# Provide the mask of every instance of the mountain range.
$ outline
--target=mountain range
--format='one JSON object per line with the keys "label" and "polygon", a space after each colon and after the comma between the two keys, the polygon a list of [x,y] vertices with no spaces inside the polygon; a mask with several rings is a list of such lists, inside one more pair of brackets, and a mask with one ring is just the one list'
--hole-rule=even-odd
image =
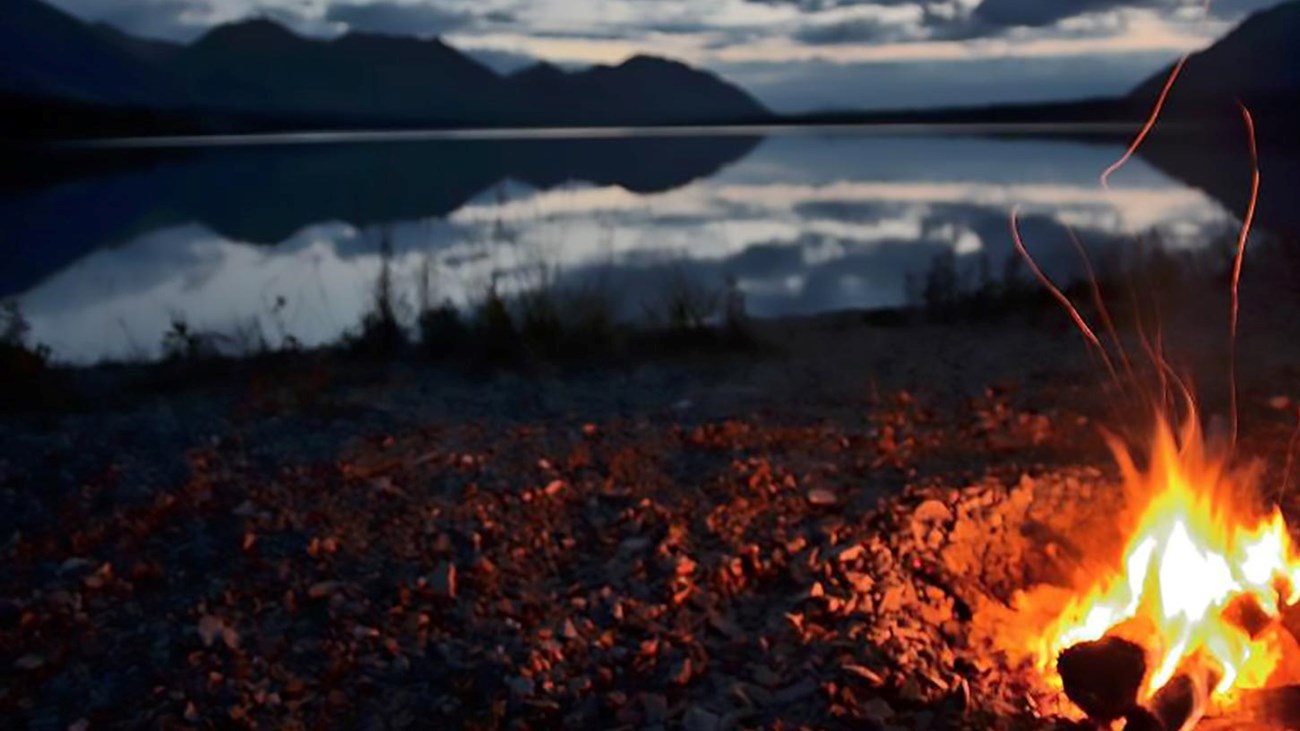
{"label": "mountain range", "polygon": [[[0,17],[0,137],[233,132],[337,128],[578,126],[770,123],[777,117],[744,90],[708,72],[662,58],[639,55],[620,64],[570,71],[542,62],[511,74],[501,74],[440,40],[354,32],[332,39],[306,38],[268,19],[254,19],[218,26],[188,45],[140,38],[106,25],[86,23],[39,0],[5,0]],[[1226,36],[1189,59],[1170,98],[1167,118],[1236,119],[1236,99],[1251,105],[1272,137],[1288,133],[1300,113],[1300,67],[1293,50],[1300,46],[1300,0],[1292,0],[1252,15]],[[1126,95],[1077,102],[891,112],[831,112],[788,120],[809,123],[1135,121],[1145,115],[1168,77],[1169,67],[1153,74]]]}
{"label": "mountain range", "polygon": [[618,65],[568,71],[542,63],[510,75],[499,74],[440,40],[354,32],[332,39],[305,38],[268,19],[254,19],[218,26],[188,45],[137,38],[109,26],[86,23],[38,0],[6,0],[0,19],[0,91],[9,126],[67,125],[71,119],[88,119],[88,126],[145,121],[180,131],[221,131],[293,127],[420,126],[652,125],[738,123],[767,120],[771,114],[747,92],[710,73],[667,59],[639,55]]}
{"label": "mountain range", "polygon": [[[1258,120],[1260,139],[1294,146],[1297,140],[1294,130],[1300,125],[1300,69],[1295,49],[1300,48],[1300,0],[1291,0],[1250,15],[1232,31],[1203,50],[1190,55],[1173,88],[1160,119],[1165,121],[1156,137],[1218,136],[1229,127],[1236,138],[1241,125],[1237,102],[1244,102]],[[826,111],[801,116],[798,121],[819,124],[1032,124],[1119,123],[1127,137],[1149,114],[1172,70],[1170,65],[1156,71],[1127,92],[1113,96],[1064,101],[873,111]],[[1060,128],[1067,137],[1073,132]]]}

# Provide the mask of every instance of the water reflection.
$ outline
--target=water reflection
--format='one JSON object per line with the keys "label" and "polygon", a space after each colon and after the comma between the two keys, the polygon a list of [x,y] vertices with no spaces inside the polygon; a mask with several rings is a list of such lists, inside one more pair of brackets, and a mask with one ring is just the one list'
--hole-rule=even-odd
{"label": "water reflection", "polygon": [[1201,246],[1231,224],[1230,213],[1208,196],[1138,159],[1113,179],[1111,193],[1098,188],[1097,175],[1120,151],[1119,146],[1036,139],[838,134],[753,138],[728,136],[638,139],[463,141],[191,151],[129,168],[9,194],[0,204],[0,216],[18,237],[16,266],[4,275],[3,289],[18,292],[36,337],[67,360],[152,356],[174,316],[209,330],[259,329],[273,340],[289,335],[308,345],[331,342],[359,320],[380,267],[379,241],[391,241],[395,279],[412,305],[420,269],[430,266],[434,297],[465,305],[493,285],[508,293],[538,286],[605,288],[632,314],[657,297],[666,278],[682,274],[713,287],[735,276],[753,313],[765,315],[900,305],[906,300],[906,275],[923,272],[938,252],[955,250],[962,270],[999,269],[1011,251],[1006,216],[1013,205],[1022,206],[1024,232],[1051,275],[1069,278],[1079,267],[1063,226],[1073,226],[1100,257],[1135,234],[1158,229],[1169,246]]}

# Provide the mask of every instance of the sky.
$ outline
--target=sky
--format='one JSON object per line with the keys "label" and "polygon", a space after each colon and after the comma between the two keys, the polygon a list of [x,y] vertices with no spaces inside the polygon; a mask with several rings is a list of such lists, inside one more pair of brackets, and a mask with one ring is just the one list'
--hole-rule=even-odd
{"label": "sky", "polygon": [[274,18],[304,34],[328,37],[355,30],[428,37],[439,36],[499,70],[510,71],[539,59],[567,66],[616,63],[640,52],[671,57],[715,72],[741,85],[777,112],[800,112],[827,109],[896,109],[1077,98],[1122,93],[1186,52],[1208,45],[1251,12],[1278,4],[1277,0],[1193,0],[51,0],[55,4],[87,20],[104,21],[137,35],[187,41],[219,24],[254,16]]}

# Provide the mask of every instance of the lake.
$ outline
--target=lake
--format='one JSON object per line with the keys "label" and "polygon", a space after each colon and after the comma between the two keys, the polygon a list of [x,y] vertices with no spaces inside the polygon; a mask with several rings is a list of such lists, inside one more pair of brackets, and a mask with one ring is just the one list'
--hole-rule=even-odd
{"label": "lake", "polygon": [[136,146],[31,154],[0,183],[0,220],[7,263],[0,275],[0,297],[16,297],[38,340],[67,362],[154,358],[173,319],[215,333],[259,333],[273,344],[289,336],[308,346],[336,342],[367,311],[386,249],[394,283],[411,315],[427,272],[427,297],[466,307],[492,287],[507,295],[539,287],[610,292],[628,318],[651,306],[672,281],[720,289],[729,279],[743,293],[749,313],[766,316],[902,306],[939,253],[953,251],[962,277],[1001,271],[1012,251],[1007,218],[1019,206],[1027,243],[1053,277],[1077,276],[1080,261],[1067,240],[1068,225],[1098,257],[1154,232],[1165,247],[1203,247],[1235,226],[1232,195],[1214,194],[1139,155],[1103,189],[1097,176],[1124,151],[1114,138],[975,135],[968,130],[842,128],[658,133],[627,131],[575,133],[330,136],[144,147]]}

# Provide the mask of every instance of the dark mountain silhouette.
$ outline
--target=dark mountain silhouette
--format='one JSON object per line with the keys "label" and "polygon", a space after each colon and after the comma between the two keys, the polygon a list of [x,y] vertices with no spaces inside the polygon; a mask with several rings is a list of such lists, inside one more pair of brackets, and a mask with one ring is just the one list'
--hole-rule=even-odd
{"label": "dark mountain silhouette", "polygon": [[[1245,136],[1239,126],[1232,134],[1225,134],[1206,144],[1190,145],[1155,137],[1140,152],[1143,158],[1172,177],[1203,191],[1239,218],[1244,216],[1249,201],[1251,186],[1250,158]],[[1300,240],[1300,206],[1296,205],[1295,191],[1300,189],[1300,149],[1295,144],[1264,142],[1260,148],[1262,175],[1260,191],[1254,223],[1257,229],[1284,236],[1293,241]]]}
{"label": "dark mountain silhouette", "polygon": [[162,70],[125,51],[119,43],[70,15],[36,0],[4,0],[4,7],[0,14],[0,91],[12,95],[27,95],[116,106],[141,105],[172,106],[185,100],[183,87]]}
{"label": "dark mountain silhouette", "polygon": [[[53,161],[50,153],[31,152],[32,157],[0,172],[0,220],[4,221],[4,267],[0,267],[0,296],[26,290],[90,251],[130,240],[159,228],[196,223],[234,241],[276,245],[308,225],[339,220],[360,227],[446,216],[504,180],[519,181],[544,190],[572,181],[619,186],[641,194],[666,191],[710,175],[751,152],[759,138],[667,136],[636,138],[470,140],[309,145],[219,147],[176,150],[68,150],[59,154],[72,159]],[[70,174],[32,186],[22,169],[60,167]]]}
{"label": "dark mountain silhouette", "polygon": [[503,78],[438,40],[351,33],[330,41],[302,38],[269,20],[254,20],[216,28],[177,55],[170,65],[207,103],[220,108],[281,116],[418,124],[465,124],[503,122],[516,112],[514,100],[506,98]]}
{"label": "dark mountain silhouette", "polygon": [[[1300,65],[1296,50],[1300,45],[1300,0],[1294,0],[1253,14],[1228,34],[1209,47],[1191,56],[1169,96],[1168,107],[1171,117],[1194,115],[1236,114],[1236,100],[1241,100],[1265,116],[1288,113],[1293,117],[1300,115],[1296,102],[1300,100]],[[1155,101],[1172,68],[1167,67],[1140,84],[1129,96],[1146,104]]]}
{"label": "dark mountain silhouette", "polygon": [[712,76],[677,62],[649,56],[636,56],[617,66],[597,66],[576,72],[566,72],[551,64],[541,63],[525,69],[509,77],[507,83],[518,94],[533,101],[532,113],[538,123],[563,123],[567,117],[602,119],[614,124],[653,124],[686,121],[705,123],[757,120],[766,115],[765,110],[745,92]]}
{"label": "dark mountain silhouette", "polygon": [[[39,133],[54,119],[59,130],[77,133],[78,125],[60,117],[80,117],[91,132],[103,117],[115,130],[143,112],[162,116],[162,122],[144,125],[146,133],[164,127],[187,133],[197,130],[228,131],[361,126],[401,127],[678,124],[766,120],[770,113],[744,91],[711,74],[659,58],[637,57],[617,66],[567,73],[551,67],[504,77],[440,40],[353,32],[331,40],[303,37],[266,18],[219,26],[187,46],[136,38],[107,25],[89,25],[36,0],[6,0],[0,19],[0,94],[9,97],[4,109],[49,109],[42,114],[20,113],[0,122],[0,133]],[[181,111],[188,120],[173,119]]]}
{"label": "dark mountain silhouette", "polygon": [[101,22],[90,25],[90,28],[104,40],[119,50],[141,61],[150,62],[166,61],[177,54],[184,48],[184,44],[156,39],[142,38],[131,35],[110,24]]}

